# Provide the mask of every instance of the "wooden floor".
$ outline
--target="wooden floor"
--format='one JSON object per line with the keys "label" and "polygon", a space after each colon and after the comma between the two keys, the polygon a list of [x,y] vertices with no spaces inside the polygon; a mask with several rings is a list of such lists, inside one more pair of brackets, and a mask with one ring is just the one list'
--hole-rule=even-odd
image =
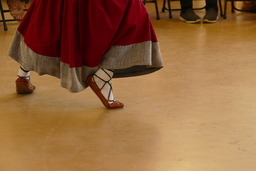
{"label": "wooden floor", "polygon": [[[89,89],[79,93],[73,94],[62,88],[58,79],[50,76],[39,76],[33,72],[31,82],[37,86],[37,90],[31,95],[19,95],[15,93],[15,81],[19,65],[7,55],[8,49],[18,22],[8,22],[8,31],[4,31],[0,22],[0,91],[0,171],[256,171],[256,57],[256,14],[241,12],[232,13],[228,10],[227,20],[220,18],[216,24],[187,24],[178,20],[179,11],[173,11],[173,19],[168,19],[168,12],[160,13],[161,19],[156,21],[155,16],[154,4],[146,4],[160,43],[165,67],[158,72],[145,76],[121,79],[114,79],[113,84],[115,97],[126,105],[124,109],[110,110],[104,108],[94,93]],[[198,1],[195,5],[203,6],[205,1]],[[199,9],[198,15],[203,16],[205,11]],[[179,7],[178,2],[173,2],[173,7]],[[162,5],[162,1],[159,1],[159,10]]]}

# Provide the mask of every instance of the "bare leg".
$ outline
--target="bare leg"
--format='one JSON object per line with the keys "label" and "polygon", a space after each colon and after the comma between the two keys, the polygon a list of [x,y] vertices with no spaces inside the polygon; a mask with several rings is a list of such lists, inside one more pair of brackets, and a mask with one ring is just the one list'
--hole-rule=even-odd
{"label": "bare leg", "polygon": [[7,0],[8,8],[9,6],[10,13],[14,19],[20,22],[23,19],[24,15],[24,10],[23,10],[21,5],[20,0]]}

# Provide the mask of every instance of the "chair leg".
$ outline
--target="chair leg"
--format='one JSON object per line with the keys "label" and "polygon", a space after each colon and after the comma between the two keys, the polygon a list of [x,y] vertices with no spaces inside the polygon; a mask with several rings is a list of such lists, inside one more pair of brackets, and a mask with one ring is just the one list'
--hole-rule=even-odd
{"label": "chair leg", "polygon": [[166,6],[165,8],[166,2],[166,0],[163,0],[162,12],[165,12]]}
{"label": "chair leg", "polygon": [[156,12],[156,19],[159,20],[160,20],[160,16],[159,13],[157,0],[155,0],[155,4]]}
{"label": "chair leg", "polygon": [[171,20],[172,16],[171,4],[170,1],[172,0],[167,0],[168,5],[169,17]]}
{"label": "chair leg", "polygon": [[4,28],[5,31],[9,30],[8,29],[5,18],[2,4],[2,1],[0,0],[0,10],[2,19],[1,22],[3,22]]}
{"label": "chair leg", "polygon": [[148,3],[155,3],[156,15],[156,19],[159,20],[160,18],[158,7],[158,5],[157,0],[144,0],[142,1],[145,6],[147,2]]}
{"label": "chair leg", "polygon": [[220,12],[220,16],[223,17],[223,15],[222,4],[221,0],[219,0],[219,4]]}
{"label": "chair leg", "polygon": [[224,7],[223,19],[226,19],[227,9],[227,1],[229,0],[225,0]]}
{"label": "chair leg", "polygon": [[231,1],[231,12],[234,13],[235,9],[234,11],[235,8],[234,1]]}
{"label": "chair leg", "polygon": [[[162,12],[166,12],[164,11],[167,10],[169,11],[169,18],[172,18],[172,15],[170,2],[171,0],[163,0],[163,3]],[[168,7],[167,9],[166,7],[166,1],[167,1]]]}

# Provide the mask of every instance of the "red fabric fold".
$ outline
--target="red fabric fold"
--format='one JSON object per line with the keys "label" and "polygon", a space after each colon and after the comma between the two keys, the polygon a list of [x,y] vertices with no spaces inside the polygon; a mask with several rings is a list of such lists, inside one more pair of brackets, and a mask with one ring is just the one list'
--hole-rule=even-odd
{"label": "red fabric fold", "polygon": [[103,56],[112,46],[125,46],[148,41],[157,42],[157,39],[145,7],[141,0],[33,0],[33,1],[18,29],[23,36],[26,44],[31,50],[38,54],[51,57],[59,57],[62,62],[69,64],[70,68],[84,66],[95,67],[100,65]]}

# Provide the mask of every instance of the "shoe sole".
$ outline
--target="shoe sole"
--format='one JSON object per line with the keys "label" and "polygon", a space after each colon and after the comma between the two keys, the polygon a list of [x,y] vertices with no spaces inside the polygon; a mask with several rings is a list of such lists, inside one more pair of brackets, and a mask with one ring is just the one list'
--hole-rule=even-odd
{"label": "shoe sole", "polygon": [[216,23],[218,21],[216,20],[204,20],[201,22],[206,23]]}
{"label": "shoe sole", "polygon": [[201,19],[199,19],[195,21],[188,21],[184,19],[184,18],[180,16],[179,19],[184,22],[191,24],[201,23]]}
{"label": "shoe sole", "polygon": [[211,20],[205,19],[204,18],[202,22],[207,23],[216,23],[218,19],[218,18],[217,16],[216,20]]}

